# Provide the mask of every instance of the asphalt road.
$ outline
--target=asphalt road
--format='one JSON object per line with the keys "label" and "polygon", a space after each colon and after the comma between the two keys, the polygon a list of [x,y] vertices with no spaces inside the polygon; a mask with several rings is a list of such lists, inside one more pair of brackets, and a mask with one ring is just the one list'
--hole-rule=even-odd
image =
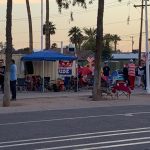
{"label": "asphalt road", "polygon": [[150,150],[150,106],[122,106],[120,107],[91,108],[85,109],[60,110],[20,113],[4,114],[0,114],[0,150],[99,150],[103,149],[112,150]]}

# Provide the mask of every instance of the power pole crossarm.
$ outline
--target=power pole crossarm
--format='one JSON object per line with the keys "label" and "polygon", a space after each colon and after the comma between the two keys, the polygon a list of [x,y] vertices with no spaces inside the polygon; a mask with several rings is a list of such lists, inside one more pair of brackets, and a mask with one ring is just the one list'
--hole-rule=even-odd
{"label": "power pole crossarm", "polygon": [[[145,5],[132,5],[136,8],[137,7],[145,7]],[[149,6],[150,6],[150,5],[146,5]]]}

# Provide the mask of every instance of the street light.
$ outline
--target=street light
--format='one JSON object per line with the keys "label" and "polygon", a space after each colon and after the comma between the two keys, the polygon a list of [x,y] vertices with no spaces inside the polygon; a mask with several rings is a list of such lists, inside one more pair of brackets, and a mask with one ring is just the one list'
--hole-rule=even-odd
{"label": "street light", "polygon": [[148,41],[148,23],[147,8],[147,1],[149,0],[145,0],[145,29],[146,37],[145,35],[146,39],[145,45],[146,47],[146,57],[147,55],[146,62],[146,80],[147,88],[146,86],[147,93],[150,93],[150,81],[149,77],[150,79],[149,73],[150,75],[149,70],[149,56]]}

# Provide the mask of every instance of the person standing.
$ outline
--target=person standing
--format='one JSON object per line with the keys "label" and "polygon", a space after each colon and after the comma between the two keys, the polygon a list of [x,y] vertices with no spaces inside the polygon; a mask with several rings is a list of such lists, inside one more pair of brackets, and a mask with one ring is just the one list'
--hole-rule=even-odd
{"label": "person standing", "polygon": [[137,85],[139,88],[142,84],[142,77],[144,74],[144,69],[143,71],[141,66],[138,66],[137,69],[137,76],[136,74],[137,80]]}
{"label": "person standing", "polygon": [[3,63],[4,62],[0,63],[0,79],[1,89],[4,94],[4,79],[5,69],[5,65],[4,67]]}
{"label": "person standing", "polygon": [[132,91],[133,89],[134,91],[135,79],[135,64],[134,64],[132,59],[131,59],[129,64],[128,67],[128,73],[129,85]]}
{"label": "person standing", "polygon": [[139,69],[143,71],[142,80],[144,84],[144,90],[146,90],[146,85],[147,87],[146,82],[146,64],[145,63],[141,64],[143,65],[142,68]]}
{"label": "person standing", "polygon": [[107,82],[110,74],[110,69],[107,63],[105,61],[103,69],[103,74],[106,80]]}
{"label": "person standing", "polygon": [[124,63],[123,72],[124,81],[129,85],[128,74],[128,66],[129,65],[125,64]]}
{"label": "person standing", "polygon": [[11,61],[10,72],[10,87],[12,95],[11,101],[12,100],[16,100],[16,88],[17,74],[17,67],[15,63],[15,60],[12,59]]}

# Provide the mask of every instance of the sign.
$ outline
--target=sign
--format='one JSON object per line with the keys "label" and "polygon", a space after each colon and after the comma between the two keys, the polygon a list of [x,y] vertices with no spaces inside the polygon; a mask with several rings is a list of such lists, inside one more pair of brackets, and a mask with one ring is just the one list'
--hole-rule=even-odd
{"label": "sign", "polygon": [[75,52],[75,45],[73,44],[69,44],[69,51],[71,52]]}
{"label": "sign", "polygon": [[58,69],[58,73],[61,75],[72,75],[72,69],[66,69],[60,68],[62,69]]}
{"label": "sign", "polygon": [[89,56],[87,59],[88,62],[91,63],[94,61],[94,57],[93,56]]}
{"label": "sign", "polygon": [[58,72],[58,74],[63,75],[72,75],[72,66],[73,62],[71,61],[59,61]]}

